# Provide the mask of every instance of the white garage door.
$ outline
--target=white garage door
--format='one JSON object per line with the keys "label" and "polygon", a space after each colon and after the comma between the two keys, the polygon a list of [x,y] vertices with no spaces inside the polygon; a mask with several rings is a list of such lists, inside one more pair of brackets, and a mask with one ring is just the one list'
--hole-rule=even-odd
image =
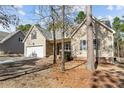
{"label": "white garage door", "polygon": [[36,47],[27,47],[27,50],[26,57],[41,57],[39,58],[43,57],[43,46],[40,46]]}

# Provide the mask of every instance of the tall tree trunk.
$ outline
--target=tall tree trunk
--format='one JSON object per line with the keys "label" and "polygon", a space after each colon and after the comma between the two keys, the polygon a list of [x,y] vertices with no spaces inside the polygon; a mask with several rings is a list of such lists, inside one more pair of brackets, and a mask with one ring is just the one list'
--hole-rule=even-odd
{"label": "tall tree trunk", "polygon": [[95,70],[94,61],[94,56],[93,43],[93,31],[92,18],[92,6],[91,5],[87,5],[86,8],[87,24],[87,49],[88,47],[87,51],[88,49],[87,54],[87,66],[86,66],[88,70],[93,71]]}
{"label": "tall tree trunk", "polygon": [[52,21],[52,25],[53,37],[54,42],[53,45],[53,56],[54,54],[53,60],[53,64],[57,63],[56,62],[56,41],[55,28],[55,20],[53,7],[51,5],[50,9],[51,7],[51,13]]}
{"label": "tall tree trunk", "polygon": [[98,33],[99,29],[98,24],[95,23],[93,26],[95,27],[93,27],[94,31],[96,40],[96,47],[95,45],[96,49],[96,58],[95,65],[95,69],[97,69],[99,58],[99,44]]}
{"label": "tall tree trunk", "polygon": [[120,51],[119,44],[120,46],[119,42],[120,37],[119,39],[120,35],[119,37],[120,34],[120,31],[118,29],[117,35],[118,33],[117,40],[117,51],[118,55],[117,53],[118,57],[120,57]]}
{"label": "tall tree trunk", "polygon": [[64,57],[64,19],[65,15],[64,10],[65,12],[65,6],[63,4],[62,9],[62,56],[61,69],[63,72],[65,70],[65,66]]}
{"label": "tall tree trunk", "polygon": [[123,56],[121,57],[124,57],[124,43],[122,49],[123,51],[122,50]]}
{"label": "tall tree trunk", "polygon": [[120,53],[119,44],[119,40],[117,40],[117,56],[120,57]]}

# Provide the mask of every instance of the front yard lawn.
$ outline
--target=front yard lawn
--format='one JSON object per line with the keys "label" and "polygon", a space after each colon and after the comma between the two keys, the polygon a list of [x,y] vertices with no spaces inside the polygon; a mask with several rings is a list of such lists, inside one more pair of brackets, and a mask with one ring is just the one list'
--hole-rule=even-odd
{"label": "front yard lawn", "polygon": [[[24,75],[23,75],[19,77],[14,78],[3,81],[0,81],[0,87],[15,87],[13,88],[22,87],[20,88],[27,87],[32,87],[32,88],[36,87],[45,88],[43,87],[52,88],[59,88],[63,87],[72,88],[70,87],[76,88],[80,88],[94,87],[92,88],[98,87],[102,88],[103,87],[124,87],[124,64],[112,65],[114,64],[101,64],[99,65],[97,70],[93,73],[87,70],[86,71],[85,65],[85,61],[71,61],[66,63],[66,70],[65,72],[61,72],[60,67],[60,62],[56,63],[58,64],[53,65],[49,68],[36,72]],[[43,63],[51,63],[52,61],[45,62],[47,61],[45,60],[40,60],[36,62],[36,65],[41,66],[39,65],[43,65]]]}

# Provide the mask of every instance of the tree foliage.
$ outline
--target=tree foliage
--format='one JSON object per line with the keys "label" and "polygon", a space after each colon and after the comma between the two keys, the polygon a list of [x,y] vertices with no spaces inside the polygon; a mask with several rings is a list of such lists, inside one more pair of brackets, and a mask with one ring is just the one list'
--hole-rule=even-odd
{"label": "tree foliage", "polygon": [[[39,13],[37,14],[40,20],[38,22],[42,27],[46,27],[44,28],[50,30],[52,29],[52,22],[51,13],[50,6],[45,6],[47,5],[43,6],[39,6]],[[67,31],[68,28],[73,28],[74,21],[75,17],[74,14],[75,16],[75,11],[73,10],[74,8],[74,6],[66,6],[65,4],[65,30]],[[54,12],[54,17],[55,23],[54,21],[55,30],[62,29],[62,18],[61,9],[62,9],[60,5],[52,5]]]}
{"label": "tree foliage", "polygon": [[28,33],[26,32],[30,29],[31,25],[32,24],[27,24],[25,25],[19,25],[17,28],[17,30],[23,31],[24,33]]}
{"label": "tree foliage", "polygon": [[[123,40],[121,33],[124,32],[124,20],[119,18],[120,17],[115,17],[112,24],[113,24],[113,28],[116,32],[115,37],[115,42],[114,42],[117,55],[118,55],[119,58],[120,56],[120,55],[122,51],[120,51],[120,47],[123,45],[123,41],[122,38]],[[122,17],[123,17],[123,16],[122,15]]]}
{"label": "tree foliage", "polygon": [[116,31],[120,30],[120,25],[121,21],[119,17],[115,17],[112,24],[113,25],[113,29]]}
{"label": "tree foliage", "polygon": [[80,11],[77,16],[75,20],[75,22],[77,22],[79,24],[84,20],[86,16],[84,12],[82,11]]}
{"label": "tree foliage", "polygon": [[117,31],[122,32],[124,32],[124,20],[119,18],[120,17],[115,17],[112,24],[113,25],[113,29],[117,32]]}
{"label": "tree foliage", "polygon": [[[60,21],[54,23],[54,28],[57,29],[62,29],[62,22]],[[52,28],[52,23],[53,22],[49,23],[48,28],[47,28],[49,32]]]}
{"label": "tree foliage", "polygon": [[122,24],[121,24],[120,28],[122,33],[123,31],[124,33],[124,23]]}
{"label": "tree foliage", "polygon": [[[55,30],[62,29],[62,21],[58,21],[54,23],[54,26]],[[52,23],[53,22],[49,23],[48,27],[47,28],[49,32],[52,28]],[[70,24],[65,23],[65,29],[68,29],[68,25]]]}

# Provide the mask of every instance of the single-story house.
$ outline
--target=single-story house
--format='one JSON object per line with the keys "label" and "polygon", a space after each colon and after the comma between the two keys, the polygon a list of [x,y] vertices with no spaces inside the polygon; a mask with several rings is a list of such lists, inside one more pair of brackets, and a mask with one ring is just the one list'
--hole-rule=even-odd
{"label": "single-story house", "polygon": [[[27,57],[34,57],[32,56],[39,57],[47,57],[53,55],[53,32],[51,31],[47,31],[39,26],[35,25],[33,25],[28,32],[23,42],[24,42],[24,55]],[[95,18],[93,17],[94,34],[94,53],[95,55],[96,43],[98,46],[98,51],[99,57],[105,57],[110,58],[114,56],[114,36],[113,36],[115,32],[113,29],[103,23],[99,21]],[[82,57],[86,58],[87,56],[87,32],[86,27],[87,29],[86,23],[86,19],[84,19],[84,21],[80,24],[72,31],[66,31],[65,34],[65,38],[64,43],[65,41],[65,47],[64,47],[66,51],[70,51],[72,56],[72,57],[77,58],[79,57],[84,58]],[[56,37],[57,53],[59,56],[59,52],[61,49],[61,29],[60,31],[56,31]],[[97,35],[97,41],[96,38],[96,32],[98,32]]]}
{"label": "single-story house", "polygon": [[9,33],[8,32],[4,32],[0,31],[0,54],[23,54],[24,52],[24,46],[23,42],[22,42],[25,36],[24,35],[21,31],[17,31]]}

